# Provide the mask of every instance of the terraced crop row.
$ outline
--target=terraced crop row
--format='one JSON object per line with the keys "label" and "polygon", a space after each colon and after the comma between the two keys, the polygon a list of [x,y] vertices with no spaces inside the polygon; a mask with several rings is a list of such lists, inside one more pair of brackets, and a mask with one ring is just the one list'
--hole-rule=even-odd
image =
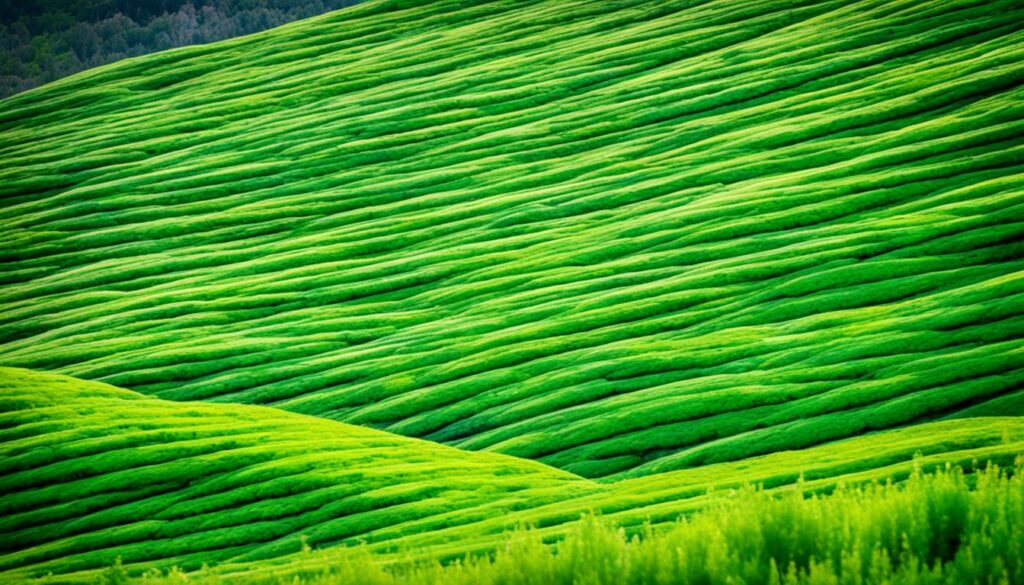
{"label": "terraced crop row", "polygon": [[497,455],[468,453],[426,442],[271,409],[162,401],[103,385],[17,370],[2,370],[2,443],[0,462],[0,549],[0,572],[28,566],[36,573],[62,573],[107,566],[116,554],[133,563],[171,561],[185,565],[271,557],[299,551],[301,533],[320,546],[417,523],[424,529],[481,515],[499,517],[507,510],[559,500],[591,484],[570,474],[532,462]]}
{"label": "terraced crop row", "polygon": [[905,476],[916,453],[919,466],[951,461],[970,465],[973,460],[1009,463],[1024,450],[1023,419],[993,417],[923,425],[810,449],[603,485],[544,465],[496,454],[469,452],[378,431],[262,407],[164,401],[101,384],[5,367],[0,370],[0,581],[13,581],[50,574],[49,581],[89,581],[120,556],[127,568],[196,568],[207,562],[226,572],[270,570],[294,559],[304,545],[320,548],[367,541],[380,554],[406,549],[434,559],[487,549],[500,543],[505,531],[520,524],[536,525],[544,536],[556,537],[584,512],[597,511],[625,526],[670,520],[707,502],[709,489],[759,481],[770,488],[792,484],[803,472],[805,489],[822,489],[839,482]]}
{"label": "terraced crop row", "polygon": [[1024,413],[1024,86],[1024,6],[1013,0],[712,1],[443,1],[375,2],[242,39],[128,60],[0,101],[0,363],[95,379],[167,399],[264,404],[455,445],[534,459],[587,477],[630,476],[738,459],[952,415]]}

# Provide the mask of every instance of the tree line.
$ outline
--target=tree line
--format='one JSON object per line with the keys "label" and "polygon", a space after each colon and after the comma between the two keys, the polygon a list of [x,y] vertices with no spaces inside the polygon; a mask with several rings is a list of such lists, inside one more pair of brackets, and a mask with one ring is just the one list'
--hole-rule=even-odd
{"label": "tree line", "polygon": [[212,42],[259,31],[354,4],[360,0],[0,0],[0,99],[86,69],[125,58],[186,45]]}

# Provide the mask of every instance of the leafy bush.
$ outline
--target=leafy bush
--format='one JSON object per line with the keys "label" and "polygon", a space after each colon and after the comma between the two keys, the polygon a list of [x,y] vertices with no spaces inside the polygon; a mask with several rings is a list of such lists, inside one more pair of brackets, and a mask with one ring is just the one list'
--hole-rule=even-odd
{"label": "leafy bush", "polygon": [[[322,585],[354,583],[380,585],[579,585],[624,584],[869,585],[897,584],[918,585],[997,585],[1024,582],[1024,482],[1020,460],[1010,474],[993,465],[976,474],[965,475],[959,468],[949,467],[930,474],[917,469],[906,482],[840,486],[833,494],[804,497],[796,489],[781,497],[750,487],[723,494],[714,506],[662,529],[649,526],[631,534],[596,515],[588,515],[562,540],[550,546],[532,529],[518,529],[508,534],[504,546],[490,556],[470,556],[447,562],[380,559],[364,548],[306,552],[294,567],[259,570],[239,575],[209,573],[190,579],[189,583],[296,583]],[[166,585],[182,577],[151,572],[141,580],[147,585]]]}

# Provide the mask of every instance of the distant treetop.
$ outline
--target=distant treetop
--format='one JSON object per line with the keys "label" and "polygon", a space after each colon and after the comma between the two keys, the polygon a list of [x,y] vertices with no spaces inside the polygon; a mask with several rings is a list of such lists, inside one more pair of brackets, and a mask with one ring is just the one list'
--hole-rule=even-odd
{"label": "distant treetop", "polygon": [[361,0],[0,0],[0,98],[5,97],[89,68],[126,58],[186,45],[206,43],[252,33],[355,4]]}

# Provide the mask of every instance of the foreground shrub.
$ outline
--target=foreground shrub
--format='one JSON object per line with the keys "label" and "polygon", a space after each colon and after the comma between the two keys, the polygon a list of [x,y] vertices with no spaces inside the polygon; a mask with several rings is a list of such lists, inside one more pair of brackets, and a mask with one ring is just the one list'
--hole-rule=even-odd
{"label": "foreground shrub", "polygon": [[143,580],[154,585],[175,582],[228,582],[328,584],[420,585],[551,584],[819,584],[853,585],[896,584],[1024,584],[1024,486],[1018,469],[1009,473],[993,465],[974,475],[954,467],[931,474],[915,473],[905,482],[838,487],[832,494],[806,496],[796,489],[780,495],[752,488],[725,494],[709,509],[665,527],[646,526],[630,532],[599,516],[586,516],[563,540],[548,546],[534,529],[511,532],[504,546],[491,556],[470,557],[449,563],[380,559],[364,548],[307,552],[300,571],[255,571],[230,578],[209,572],[201,575],[151,574]]}

